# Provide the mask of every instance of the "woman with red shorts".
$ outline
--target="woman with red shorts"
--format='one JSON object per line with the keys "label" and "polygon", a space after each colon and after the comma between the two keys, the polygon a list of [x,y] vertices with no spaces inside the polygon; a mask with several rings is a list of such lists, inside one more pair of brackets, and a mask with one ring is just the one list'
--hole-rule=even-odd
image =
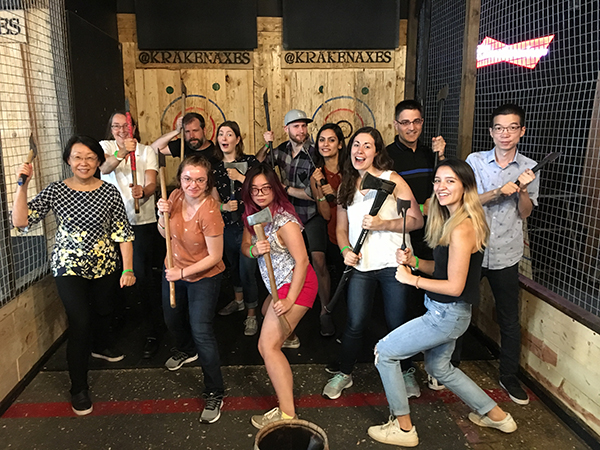
{"label": "woman with red shorts", "polygon": [[[302,235],[303,226],[285,192],[284,188],[272,168],[265,164],[260,164],[247,172],[242,191],[245,210],[242,220],[245,226],[242,244],[242,253],[251,258],[257,258],[262,278],[269,292],[270,286],[264,255],[269,252],[272,260],[279,302],[266,301],[263,305],[264,319],[259,340],[258,347],[277,396],[279,406],[262,415],[253,416],[251,421],[254,426],[260,429],[268,424],[276,421],[296,418],[293,395],[293,378],[290,364],[280,348],[287,337],[280,326],[278,316],[285,316],[293,331],[301,319],[313,304],[317,294],[318,284],[315,272],[310,264]],[[265,224],[264,228],[267,239],[259,241],[252,228],[248,226],[247,217],[265,208],[270,208],[273,219],[272,223]]]}

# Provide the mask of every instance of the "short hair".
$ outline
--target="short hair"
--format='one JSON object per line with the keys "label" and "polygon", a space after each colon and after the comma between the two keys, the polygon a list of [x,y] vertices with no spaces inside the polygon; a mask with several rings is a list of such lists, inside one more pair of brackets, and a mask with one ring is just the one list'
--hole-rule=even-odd
{"label": "short hair", "polygon": [[494,127],[494,120],[496,116],[502,115],[506,115],[511,114],[518,115],[520,119],[520,126],[523,127],[525,126],[525,113],[524,109],[517,105],[512,103],[506,103],[496,108],[492,113],[490,120],[490,128]]}
{"label": "short hair", "polygon": [[[109,118],[106,131],[106,135],[105,140],[113,140],[112,130],[111,125],[112,127],[112,121],[116,115],[123,115],[126,117],[127,113],[122,110],[115,110]],[[135,126],[135,130],[132,137],[138,141],[142,140],[140,138],[139,130],[136,125],[137,125],[133,117],[131,119],[133,128]]]}
{"label": "short hair", "polygon": [[201,128],[205,129],[205,121],[204,117],[200,114],[195,112],[189,112],[184,115],[182,122],[182,126],[184,126],[194,121],[194,120],[198,120],[200,124]]}
{"label": "short hair", "polygon": [[405,100],[397,104],[395,108],[395,112],[394,119],[397,119],[400,114],[405,110],[418,110],[423,117],[423,110],[422,106],[419,102],[415,100],[409,99],[410,100]]}
{"label": "short hair", "polygon": [[[231,129],[234,133],[236,137],[240,139],[236,145],[235,152],[235,158],[237,159],[241,158],[244,154],[244,148],[243,137],[242,139],[240,128],[238,123],[234,121],[225,121],[218,126],[216,133],[217,141],[218,141],[219,132],[223,127],[227,127]],[[222,162],[224,156],[219,144],[216,144],[214,152],[215,157]]]}
{"label": "short hair", "polygon": [[63,153],[63,161],[69,165],[69,160],[73,146],[78,143],[84,145],[94,153],[95,153],[101,166],[105,161],[105,154],[103,149],[97,140],[89,136],[81,135],[75,135],[70,138],[65,146]]}
{"label": "short hair", "polygon": [[185,167],[188,166],[202,167],[206,169],[207,173],[207,186],[206,193],[210,194],[214,186],[214,176],[211,164],[208,159],[201,155],[196,154],[192,154],[192,155],[185,157],[179,166],[177,171],[176,178],[176,184],[179,189],[181,186],[181,175]]}

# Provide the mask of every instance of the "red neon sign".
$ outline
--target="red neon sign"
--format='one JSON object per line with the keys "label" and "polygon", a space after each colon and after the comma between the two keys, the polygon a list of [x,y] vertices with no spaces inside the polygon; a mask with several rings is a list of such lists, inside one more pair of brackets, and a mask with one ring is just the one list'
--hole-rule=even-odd
{"label": "red neon sign", "polygon": [[481,44],[477,46],[477,68],[483,67],[502,62],[506,62],[512,64],[532,69],[534,69],[542,57],[548,54],[548,47],[555,35],[550,35],[544,37],[533,39],[510,45],[498,41],[489,37],[485,37]]}

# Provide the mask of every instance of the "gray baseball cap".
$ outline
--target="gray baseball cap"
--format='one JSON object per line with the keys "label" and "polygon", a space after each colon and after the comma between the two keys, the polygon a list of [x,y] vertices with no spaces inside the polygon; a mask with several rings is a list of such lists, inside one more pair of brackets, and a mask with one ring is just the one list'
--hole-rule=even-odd
{"label": "gray baseball cap", "polygon": [[297,121],[303,121],[307,123],[309,123],[313,122],[313,120],[309,118],[305,112],[301,110],[295,109],[293,109],[286,113],[286,114],[284,118],[284,122],[285,126]]}

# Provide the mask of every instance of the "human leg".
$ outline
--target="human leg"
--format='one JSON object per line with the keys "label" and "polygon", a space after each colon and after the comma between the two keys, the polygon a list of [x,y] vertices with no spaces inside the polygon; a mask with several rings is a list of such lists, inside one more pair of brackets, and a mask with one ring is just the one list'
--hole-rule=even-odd
{"label": "human leg", "polygon": [[218,314],[223,316],[244,310],[244,292],[243,283],[240,276],[241,236],[244,230],[235,224],[226,227],[224,231],[224,253],[226,258],[229,263],[229,271],[234,292],[234,299],[219,311]]}

